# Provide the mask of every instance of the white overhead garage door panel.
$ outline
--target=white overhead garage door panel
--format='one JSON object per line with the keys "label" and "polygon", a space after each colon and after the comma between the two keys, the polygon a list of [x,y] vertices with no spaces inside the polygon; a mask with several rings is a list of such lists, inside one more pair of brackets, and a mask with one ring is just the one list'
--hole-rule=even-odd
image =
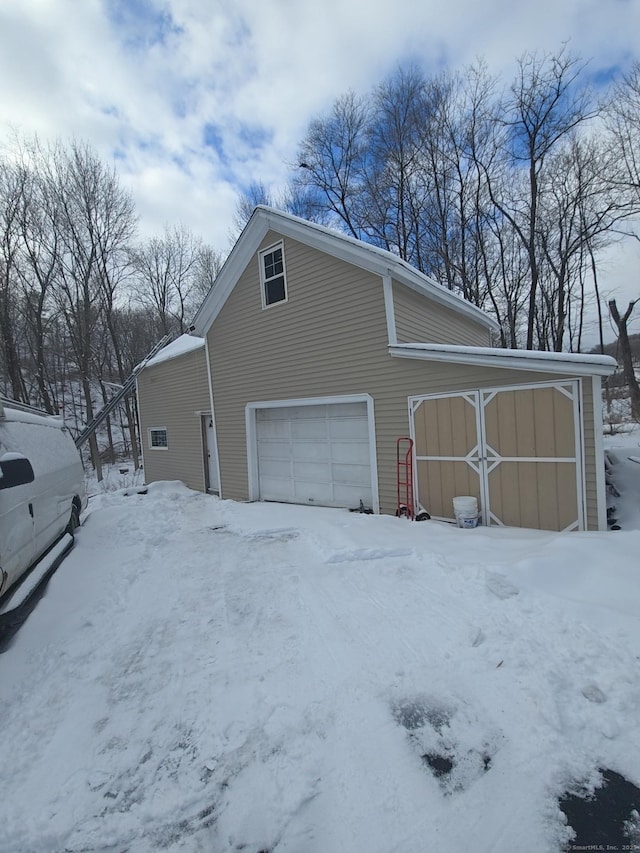
{"label": "white overhead garage door panel", "polygon": [[260,499],[340,507],[357,507],[361,499],[367,508],[372,505],[369,428],[366,403],[350,403],[266,408],[256,410],[256,430]]}

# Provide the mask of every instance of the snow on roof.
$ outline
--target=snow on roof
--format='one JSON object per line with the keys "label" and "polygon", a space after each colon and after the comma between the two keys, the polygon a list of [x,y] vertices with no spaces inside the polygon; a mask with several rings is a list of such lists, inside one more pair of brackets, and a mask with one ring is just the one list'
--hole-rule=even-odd
{"label": "snow on roof", "polygon": [[204,347],[205,343],[204,339],[199,337],[183,334],[159,351],[155,356],[148,360],[145,366],[155,365],[162,362],[169,360]]}
{"label": "snow on roof", "polygon": [[576,353],[540,351],[521,349],[508,349],[442,344],[414,343],[396,345],[390,348],[391,354],[406,357],[424,358],[429,360],[454,361],[461,363],[507,366],[506,361],[520,361],[522,369],[546,369],[550,371],[569,370],[583,374],[609,375],[617,368],[617,362],[611,356]]}
{"label": "snow on roof", "polygon": [[18,410],[5,405],[3,408],[4,419],[8,422],[14,422],[27,423],[61,429],[65,429],[65,424],[62,416],[39,414]]}

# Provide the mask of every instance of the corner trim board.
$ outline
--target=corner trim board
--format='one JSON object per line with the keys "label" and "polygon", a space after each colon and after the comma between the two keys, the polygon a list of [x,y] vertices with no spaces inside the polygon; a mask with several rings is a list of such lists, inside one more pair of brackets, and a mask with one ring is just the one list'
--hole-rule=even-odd
{"label": "corner trim board", "polygon": [[391,276],[389,273],[382,277],[383,285],[383,291],[388,341],[389,346],[396,346],[398,342],[397,335],[393,295],[393,286]]}
{"label": "corner trim board", "polygon": [[604,441],[602,407],[602,385],[600,376],[592,376],[593,412],[594,442],[595,464],[597,507],[598,530],[607,531],[606,490],[606,483],[604,461]]}

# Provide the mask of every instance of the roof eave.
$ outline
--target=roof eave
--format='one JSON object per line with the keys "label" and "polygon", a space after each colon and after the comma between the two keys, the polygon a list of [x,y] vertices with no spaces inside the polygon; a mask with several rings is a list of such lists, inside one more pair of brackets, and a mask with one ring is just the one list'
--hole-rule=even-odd
{"label": "roof eave", "polygon": [[607,376],[613,373],[615,366],[589,361],[578,361],[574,359],[562,359],[562,353],[558,353],[558,359],[553,359],[536,357],[533,351],[522,351],[522,355],[505,355],[497,348],[495,354],[487,355],[486,352],[474,353],[472,348],[467,352],[440,350],[431,350],[423,348],[408,349],[401,346],[389,346],[389,352],[394,357],[506,369],[579,376]]}

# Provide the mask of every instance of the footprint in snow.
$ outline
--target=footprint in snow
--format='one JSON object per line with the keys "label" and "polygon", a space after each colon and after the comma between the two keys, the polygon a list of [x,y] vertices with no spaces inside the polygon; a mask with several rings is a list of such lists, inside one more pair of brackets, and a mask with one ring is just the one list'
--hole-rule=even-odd
{"label": "footprint in snow", "polygon": [[582,688],[582,695],[589,701],[598,704],[606,703],[606,697],[602,690],[594,684],[589,684]]}
{"label": "footprint in snow", "polygon": [[519,594],[519,589],[502,574],[495,572],[486,572],[485,580],[487,589],[497,597],[503,600],[515,596]]}

